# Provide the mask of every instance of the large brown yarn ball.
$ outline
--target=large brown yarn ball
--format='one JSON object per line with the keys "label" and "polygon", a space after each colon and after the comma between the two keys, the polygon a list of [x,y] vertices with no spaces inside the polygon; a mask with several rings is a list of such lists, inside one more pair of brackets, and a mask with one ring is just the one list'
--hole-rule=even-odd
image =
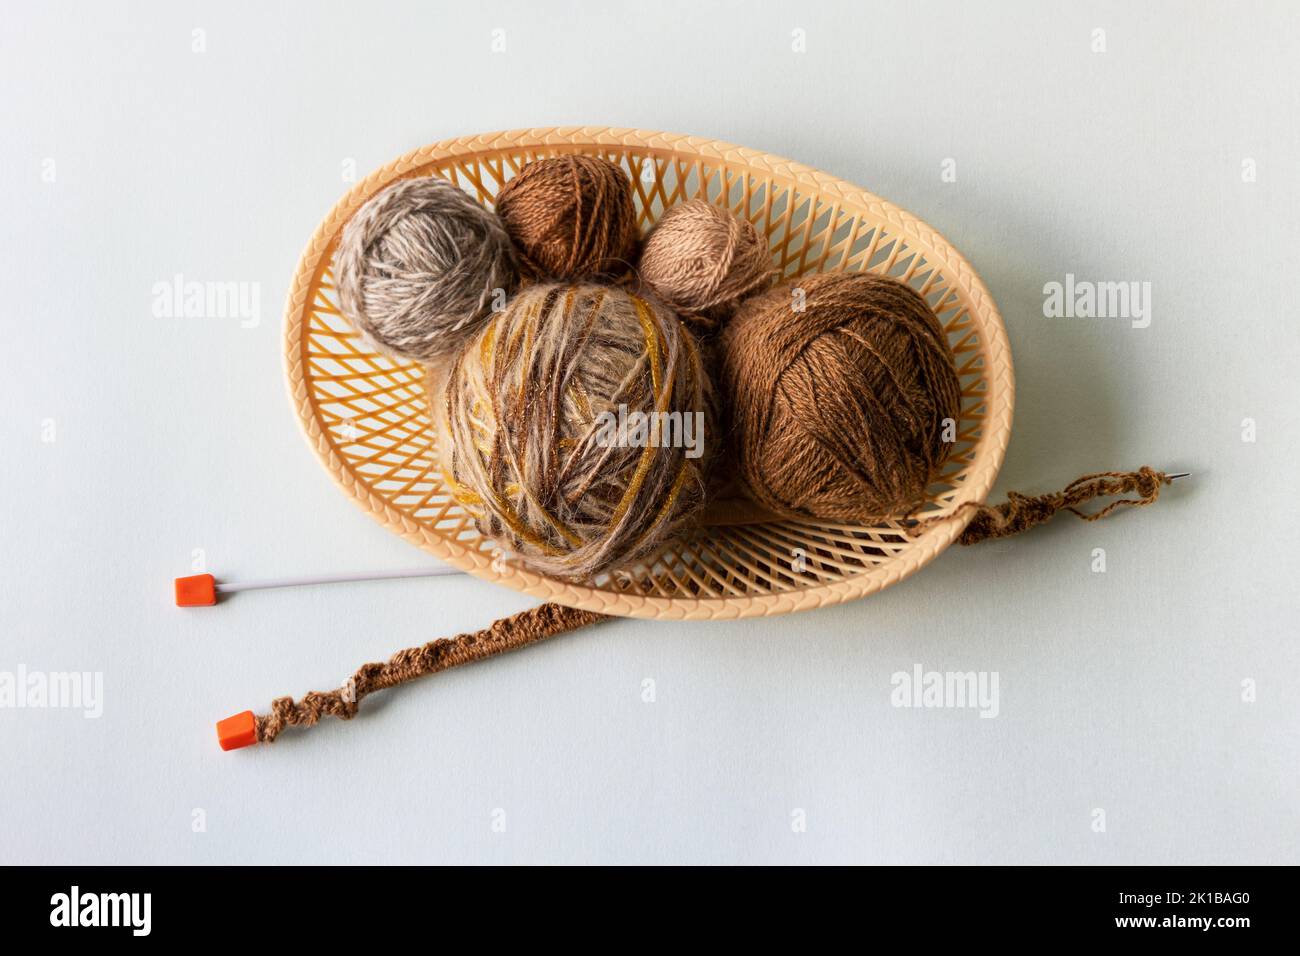
{"label": "large brown yarn ball", "polygon": [[724,317],[744,298],[759,291],[770,283],[775,271],[767,243],[750,222],[735,215],[728,210],[700,199],[692,199],[672,207],[665,212],[645,239],[639,264],[640,276],[658,296],[679,312]]}
{"label": "large brown yarn ball", "polygon": [[589,284],[537,284],[522,291],[447,368],[442,382],[431,389],[433,418],[439,434],[441,464],[445,480],[484,536],[494,540],[520,565],[550,576],[583,581],[648,556],[699,512],[704,500],[705,473],[713,427],[708,404],[708,386],[695,342],[666,307],[618,288]]}
{"label": "large brown yarn ball", "polygon": [[625,172],[607,159],[582,155],[567,155],[531,162],[518,175],[504,184],[496,198],[496,210],[514,243],[525,275],[535,279],[575,280],[617,276],[629,269],[637,247],[638,231],[631,183]]}
{"label": "large brown yarn ball", "polygon": [[[732,401],[732,442],[740,478],[748,494],[768,511],[787,517],[832,519],[858,523],[911,514],[923,505],[927,486],[951,448],[945,433],[960,418],[960,385],[943,331],[931,308],[917,292],[896,280],[871,274],[823,274],[794,279],[744,303],[721,335],[722,373]],[[796,311],[798,289],[802,291],[804,311]]]}
{"label": "large brown yarn ball", "polygon": [[497,216],[449,181],[430,176],[399,181],[369,199],[346,224],[337,250],[335,272],[341,311],[377,350],[401,358],[438,362],[453,355],[476,333],[494,305],[512,291],[519,281],[511,243]]}

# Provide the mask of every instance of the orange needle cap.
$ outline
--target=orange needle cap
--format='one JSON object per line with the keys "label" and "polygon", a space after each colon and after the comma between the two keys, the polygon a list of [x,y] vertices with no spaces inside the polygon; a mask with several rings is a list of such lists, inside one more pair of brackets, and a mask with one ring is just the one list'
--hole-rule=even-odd
{"label": "orange needle cap", "polygon": [[178,607],[212,606],[216,603],[215,579],[212,575],[206,574],[175,578],[175,600]]}
{"label": "orange needle cap", "polygon": [[256,718],[252,711],[245,711],[219,721],[216,725],[218,739],[221,749],[227,751],[252,745],[257,742],[256,729]]}

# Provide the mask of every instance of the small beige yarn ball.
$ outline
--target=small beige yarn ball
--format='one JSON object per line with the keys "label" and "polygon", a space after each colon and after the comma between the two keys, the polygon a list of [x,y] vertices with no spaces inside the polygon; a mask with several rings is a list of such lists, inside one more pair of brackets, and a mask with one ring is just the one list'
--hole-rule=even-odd
{"label": "small beige yarn ball", "polygon": [[758,293],[768,286],[775,272],[768,246],[751,223],[718,206],[700,199],[692,199],[666,210],[645,241],[639,265],[641,278],[665,302],[680,312],[721,317],[730,313],[743,298]]}

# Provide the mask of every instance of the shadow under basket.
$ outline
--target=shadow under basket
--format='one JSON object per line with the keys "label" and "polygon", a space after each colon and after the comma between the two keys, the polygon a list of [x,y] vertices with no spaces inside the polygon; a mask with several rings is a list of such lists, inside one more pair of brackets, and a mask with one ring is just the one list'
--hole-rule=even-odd
{"label": "shadow under basket", "polygon": [[453,139],[418,149],[378,170],[353,188],[324,219],[303,253],[290,291],[284,333],[285,365],[290,397],[310,444],[337,483],[368,513],[401,536],[455,567],[538,598],[605,614],[662,619],[725,619],[786,613],[834,604],[875,593],[919,570],[954,541],[965,523],[958,518],[933,524],[913,539],[898,520],[869,525],[766,519],[738,501],[714,505],[704,521],[637,566],[581,584],[548,578],[502,561],[492,541],[483,538],[447,489],[437,464],[437,443],[429,416],[423,368],[373,353],[340,313],[331,268],[337,241],[346,222],[367,199],[400,178],[440,175],[489,205],[502,185],[535,159],[575,152],[603,157],[625,168],[632,180],[642,234],[673,204],[699,197],[746,217],[767,237],[774,265],[783,279],[819,272],[876,272],[907,282],[925,297],[941,319],[960,379],[963,398],[956,445],[942,473],[929,488],[924,517],[946,513],[966,501],[984,502],[996,478],[1009,440],[1014,400],[1013,364],[1001,317],[985,286],[965,259],[932,227],[872,193],[804,165],[746,148],[675,134],[616,128],[554,128],[503,132]]}

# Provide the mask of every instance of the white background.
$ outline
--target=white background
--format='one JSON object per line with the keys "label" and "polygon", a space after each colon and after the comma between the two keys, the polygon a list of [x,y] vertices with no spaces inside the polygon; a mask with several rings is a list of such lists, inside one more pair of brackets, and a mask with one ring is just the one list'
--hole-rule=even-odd
{"label": "white background", "polygon": [[[0,476],[0,669],[103,671],[103,717],[61,710],[0,709],[0,862],[545,862],[1300,863],[1296,509],[1300,113],[1295,48],[1300,12],[1286,3],[722,4],[659,1],[633,4],[96,4],[8,10],[0,34],[0,279],[4,318]],[[362,662],[526,608],[532,599],[464,577],[266,592],[193,612],[172,607],[171,583],[203,548],[209,569],[227,578],[413,566],[431,560],[369,519],[334,486],[301,438],[281,380],[281,307],[302,246],[340,194],[347,159],[360,175],[425,142],[481,131],[567,123],[686,131],[791,157],[876,191],[935,225],[975,264],[1004,313],[1019,377],[1015,429],[996,493],[1049,490],[1086,471],[1151,465],[1196,473],[1155,505],[1092,526],[1065,519],[1015,542],[949,551],[922,573],[874,598],[817,613],[737,623],[616,622],[365,701],[361,716],[228,755],[216,748],[213,721],[282,694],[335,686]],[[925,669],[998,671],[1001,714],[892,708],[890,674]],[[1043,317],[1043,285],[1064,278],[1153,283],[1153,324]],[[260,283],[260,321],[154,318],[152,286],[179,273],[188,279]],[[1107,572],[1092,572],[1093,548],[1105,548]],[[956,160],[957,182],[940,181],[944,159]],[[793,30],[806,30],[806,53],[791,51]],[[492,30],[505,30],[506,52],[492,53]]]}

